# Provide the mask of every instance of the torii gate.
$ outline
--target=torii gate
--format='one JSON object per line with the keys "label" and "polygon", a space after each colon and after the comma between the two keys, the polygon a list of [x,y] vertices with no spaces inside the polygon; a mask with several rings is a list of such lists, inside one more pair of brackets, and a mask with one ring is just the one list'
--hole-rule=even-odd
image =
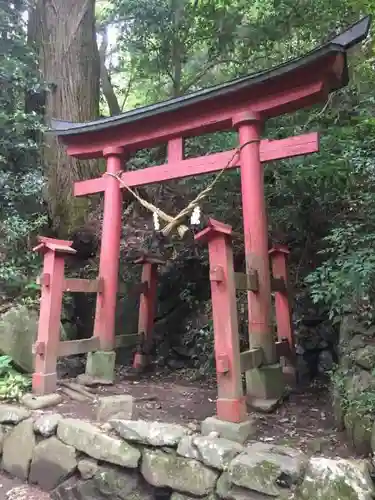
{"label": "torii gate", "polygon": [[[248,291],[249,336],[251,345],[263,349],[265,364],[253,371],[251,389],[254,396],[267,397],[268,388],[281,373],[277,362],[271,327],[271,295],[266,212],[262,163],[317,152],[319,148],[317,133],[311,133],[279,140],[261,140],[262,127],[267,119],[325,101],[329,93],[346,85],[348,81],[347,50],[366,38],[371,20],[367,16],[332,40],[301,57],[260,73],[243,77],[233,81],[181,97],[84,124],[54,121],[52,127],[54,133],[67,148],[68,155],[85,159],[105,157],[107,165],[107,173],[114,174],[123,171],[121,178],[128,187],[134,187],[220,171],[233,156],[233,150],[184,160],[184,138],[236,128],[241,149],[240,160],[229,167],[240,168],[245,249],[247,271],[256,270],[259,281],[258,291]],[[94,335],[100,339],[100,350],[107,355],[115,350],[115,313],[119,263],[122,207],[122,187],[116,178],[109,176],[74,183],[74,196],[83,196],[104,192],[104,208],[99,276],[104,286],[97,299]],[[126,159],[136,150],[168,143],[167,164],[126,172]],[[90,359],[91,366],[96,360]]]}

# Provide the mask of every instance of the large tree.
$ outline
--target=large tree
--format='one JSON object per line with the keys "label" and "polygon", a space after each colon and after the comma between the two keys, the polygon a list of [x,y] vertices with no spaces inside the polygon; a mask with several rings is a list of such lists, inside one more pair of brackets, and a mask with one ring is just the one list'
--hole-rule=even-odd
{"label": "large tree", "polygon": [[[42,76],[48,88],[46,95],[44,111],[46,123],[52,118],[81,122],[97,118],[99,114],[100,70],[99,55],[96,40],[95,17],[95,0],[37,0],[29,13],[29,40],[37,50]],[[98,174],[98,163],[78,160],[69,158],[53,136],[47,135],[45,139],[44,161],[48,182],[46,192],[46,196],[53,227],[61,237],[66,237],[83,222],[87,213],[88,200],[77,200],[72,197],[72,187],[75,180],[88,178]]]}

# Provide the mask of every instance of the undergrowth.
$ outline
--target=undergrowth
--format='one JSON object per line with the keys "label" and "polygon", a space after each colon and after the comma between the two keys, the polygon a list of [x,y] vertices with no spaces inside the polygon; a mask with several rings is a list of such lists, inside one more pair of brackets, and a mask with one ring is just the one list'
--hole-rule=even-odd
{"label": "undergrowth", "polygon": [[24,394],[30,390],[31,386],[31,379],[29,376],[19,373],[14,367],[11,357],[4,355],[0,357],[0,400],[11,401],[18,401]]}

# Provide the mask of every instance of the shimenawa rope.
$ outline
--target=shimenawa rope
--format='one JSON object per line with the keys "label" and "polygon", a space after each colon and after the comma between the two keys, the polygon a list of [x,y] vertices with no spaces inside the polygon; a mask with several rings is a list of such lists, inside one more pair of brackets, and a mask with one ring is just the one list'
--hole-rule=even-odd
{"label": "shimenawa rope", "polygon": [[118,180],[118,181],[142,206],[151,212],[156,214],[167,223],[161,232],[164,236],[168,236],[175,227],[181,239],[189,229],[186,225],[181,224],[182,220],[193,211],[206,196],[210,193],[221,177],[229,167],[233,161],[241,152],[243,148],[250,144],[259,143],[259,139],[255,140],[250,140],[238,147],[236,149],[233,155],[226,165],[222,168],[211,183],[204,189],[182,210],[174,217],[169,215],[153,204],[144,199],[134,190],[123,181],[121,177],[123,172],[114,173],[106,172],[104,175],[110,176]]}

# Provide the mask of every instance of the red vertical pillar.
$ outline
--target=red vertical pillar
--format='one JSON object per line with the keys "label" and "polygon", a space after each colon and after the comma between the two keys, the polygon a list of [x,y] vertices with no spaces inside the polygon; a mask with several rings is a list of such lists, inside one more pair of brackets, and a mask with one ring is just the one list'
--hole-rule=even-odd
{"label": "red vertical pillar", "polygon": [[[114,349],[115,343],[115,317],[117,296],[119,265],[122,212],[122,192],[118,180],[108,175],[106,182],[106,187],[104,195],[104,206],[100,258],[99,276],[103,281],[103,293],[98,294],[96,308],[96,312],[94,330],[94,335],[100,337],[100,346],[102,350],[107,351]],[[116,174],[122,170],[124,153],[123,148],[109,148],[103,151],[103,155],[107,161],[107,173]]]}
{"label": "red vertical pillar", "polygon": [[71,247],[71,242],[46,238],[40,238],[41,244],[37,246],[34,250],[44,254],[43,273],[40,280],[41,288],[40,310],[37,339],[33,347],[33,351],[35,356],[34,373],[32,377],[32,389],[34,394],[41,395],[55,392],[57,384],[57,375],[56,371],[58,355],[58,349],[60,341],[60,327],[62,304],[64,277],[64,260],[66,255],[76,253]]}
{"label": "red vertical pillar", "polygon": [[[263,169],[260,159],[260,141],[261,119],[257,114],[250,112],[243,112],[234,117],[233,123],[238,129],[240,149],[240,161],[241,185],[246,263],[247,273],[251,270],[257,271],[259,287],[257,291],[248,291],[249,337],[251,347],[259,347],[263,349],[264,365],[276,365],[276,353],[271,324],[271,286],[268,251],[268,230],[264,189],[264,180]],[[279,390],[275,390],[274,378],[279,376],[278,367],[274,366],[271,370],[264,368],[251,370],[247,375],[248,392],[254,397],[264,399],[275,398]]]}
{"label": "red vertical pillar", "polygon": [[[275,309],[278,340],[282,342],[285,338],[288,341],[291,354],[293,355],[295,351],[295,345],[293,332],[290,299],[288,291],[288,279],[287,260],[289,253],[289,251],[286,246],[280,246],[282,245],[272,248],[269,252],[271,260],[272,272],[274,278],[283,280],[286,289],[275,291]],[[295,373],[290,365],[286,371]]]}
{"label": "red vertical pillar", "polygon": [[136,263],[142,263],[142,270],[141,281],[144,286],[140,298],[139,313],[138,328],[138,332],[141,338],[141,352],[136,352],[133,362],[133,368],[140,371],[145,369],[150,363],[150,351],[152,343],[152,335],[156,305],[157,293],[157,269],[158,263],[150,262],[148,258],[144,256],[144,258],[137,260]]}
{"label": "red vertical pillar", "polygon": [[208,242],[209,250],[210,277],[211,289],[215,355],[218,391],[217,408],[217,417],[222,420],[237,422],[245,421],[247,416],[245,399],[243,395],[240,362],[238,323],[236,301],[236,293],[233,263],[233,255],[231,241],[231,227],[211,219],[208,227],[196,235],[195,239],[199,241]]}

